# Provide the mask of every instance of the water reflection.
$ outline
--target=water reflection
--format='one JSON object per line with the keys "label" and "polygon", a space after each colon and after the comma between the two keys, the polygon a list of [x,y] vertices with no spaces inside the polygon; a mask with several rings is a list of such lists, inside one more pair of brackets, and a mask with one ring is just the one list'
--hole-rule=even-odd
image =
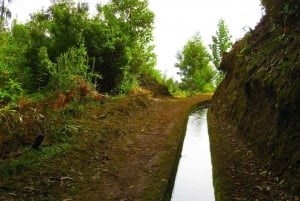
{"label": "water reflection", "polygon": [[175,181],[172,197],[171,201],[215,201],[212,177],[212,169],[210,152],[208,132],[207,125],[207,109],[202,109],[198,111],[191,114],[189,118],[181,156]]}

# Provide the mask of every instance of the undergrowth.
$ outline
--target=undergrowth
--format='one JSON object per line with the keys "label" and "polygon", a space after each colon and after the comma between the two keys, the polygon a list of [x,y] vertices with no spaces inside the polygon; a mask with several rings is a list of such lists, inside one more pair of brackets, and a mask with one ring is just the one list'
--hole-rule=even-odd
{"label": "undergrowth", "polygon": [[22,174],[22,172],[33,169],[41,165],[42,162],[50,158],[55,156],[60,155],[67,151],[71,145],[68,141],[68,143],[64,143],[55,145],[54,146],[44,147],[38,151],[29,149],[23,149],[24,153],[19,157],[8,160],[2,161],[0,164],[0,170],[2,177],[13,176],[17,174]]}

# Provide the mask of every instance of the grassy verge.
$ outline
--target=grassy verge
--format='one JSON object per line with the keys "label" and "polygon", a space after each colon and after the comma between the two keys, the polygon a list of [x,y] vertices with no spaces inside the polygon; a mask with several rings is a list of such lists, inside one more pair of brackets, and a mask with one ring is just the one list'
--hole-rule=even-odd
{"label": "grassy verge", "polygon": [[119,97],[113,98],[103,104],[96,104],[80,105],[82,113],[74,115],[74,108],[64,108],[56,114],[46,126],[48,139],[42,144],[40,151],[32,151],[24,150],[22,155],[1,161],[0,168],[1,173],[0,186],[0,199],[9,200],[62,200],[66,199],[79,200],[120,200],[124,199],[149,201],[168,200],[171,195],[180,152],[185,130],[187,118],[191,110],[195,108],[199,102],[209,100],[211,96],[205,95],[183,99],[176,99],[169,97],[153,98],[146,95],[134,95],[126,97]]}
{"label": "grassy verge", "polygon": [[11,159],[11,160],[2,161],[0,165],[0,171],[2,176],[5,177],[10,177],[21,173],[38,167],[46,160],[63,153],[66,152],[71,145],[68,143],[62,143],[64,144],[60,144],[49,147],[45,147],[40,150],[36,151],[37,150],[26,150],[24,149],[23,153],[20,157]]}

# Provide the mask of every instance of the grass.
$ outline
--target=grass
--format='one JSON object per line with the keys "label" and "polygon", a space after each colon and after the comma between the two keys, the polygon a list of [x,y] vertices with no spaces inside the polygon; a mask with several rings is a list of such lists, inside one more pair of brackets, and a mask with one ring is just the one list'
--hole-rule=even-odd
{"label": "grass", "polygon": [[37,167],[46,160],[55,156],[60,155],[67,151],[68,149],[71,145],[69,143],[65,143],[49,147],[45,147],[40,150],[36,151],[36,150],[28,150],[23,149],[23,154],[18,158],[3,161],[0,165],[0,171],[2,174],[2,176],[13,176],[17,174],[19,174],[25,171],[30,170]]}
{"label": "grass", "polygon": [[[184,132],[183,124],[187,115],[186,111],[197,101],[202,101],[199,97],[184,99],[183,101],[171,98],[149,98],[147,94],[133,94],[133,95],[113,97],[103,103],[89,103],[81,105],[85,112],[79,116],[75,116],[66,108],[57,111],[52,117],[46,116],[47,121],[46,128],[46,137],[39,151],[20,150],[23,154],[1,161],[0,166],[1,177],[0,182],[0,197],[9,200],[12,194],[16,194],[21,199],[28,200],[32,198],[40,200],[62,200],[70,198],[81,201],[81,196],[90,201],[95,194],[106,200],[112,196],[122,198],[123,193],[130,193],[144,201],[157,200],[162,200],[168,185],[170,175],[173,170],[180,137]],[[203,96],[202,100],[208,100],[210,96]],[[136,179],[137,172],[143,180]],[[140,161],[140,163],[131,162],[129,161]],[[170,126],[164,127],[174,121]],[[120,191],[120,187],[126,191]]]}

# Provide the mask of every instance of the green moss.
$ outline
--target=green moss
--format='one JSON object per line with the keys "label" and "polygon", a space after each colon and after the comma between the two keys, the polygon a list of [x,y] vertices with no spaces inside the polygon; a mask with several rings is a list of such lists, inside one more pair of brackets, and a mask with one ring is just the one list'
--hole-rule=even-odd
{"label": "green moss", "polygon": [[[287,1],[279,1],[275,3],[267,0],[263,2],[267,9],[267,15],[263,17],[255,29],[235,44],[230,52],[224,56],[221,66],[226,72],[226,77],[215,93],[212,104],[211,114],[219,116],[237,125],[239,135],[249,143],[257,156],[261,158],[271,170],[278,174],[276,175],[287,182],[286,186],[295,193],[299,187],[298,182],[300,173],[296,156],[300,148],[300,97],[300,93],[299,34],[299,15],[294,12],[299,8],[295,0]],[[215,183],[223,185],[219,178]]]}

